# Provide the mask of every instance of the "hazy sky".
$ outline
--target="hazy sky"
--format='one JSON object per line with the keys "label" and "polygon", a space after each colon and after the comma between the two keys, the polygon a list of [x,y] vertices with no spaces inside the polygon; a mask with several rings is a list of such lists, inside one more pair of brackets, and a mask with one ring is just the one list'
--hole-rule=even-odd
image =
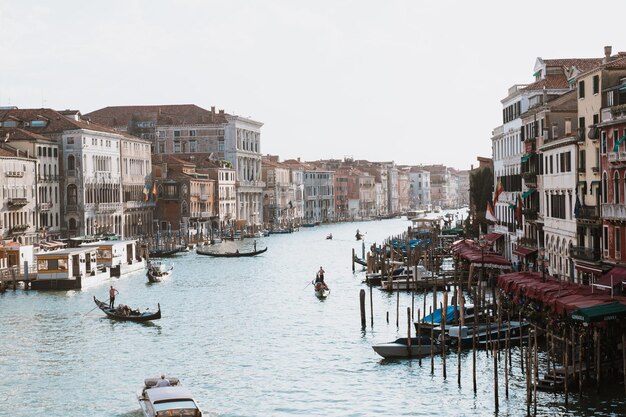
{"label": "hazy sky", "polygon": [[[603,46],[612,44],[614,53],[626,49],[623,25],[590,18],[595,6],[587,1],[368,1],[314,0],[218,1],[200,0],[160,1],[154,0],[64,1],[0,0],[0,105],[79,109],[83,114],[110,105],[169,104],[193,104],[263,121],[261,153],[277,154],[283,159],[299,157],[307,159],[352,157],[356,159],[393,160],[398,164],[443,163],[463,170],[476,163],[476,156],[491,156],[490,138],[493,128],[501,124],[501,101],[512,84],[531,82],[535,58],[603,57]],[[626,2],[615,1],[607,10],[613,16],[625,16]]]}

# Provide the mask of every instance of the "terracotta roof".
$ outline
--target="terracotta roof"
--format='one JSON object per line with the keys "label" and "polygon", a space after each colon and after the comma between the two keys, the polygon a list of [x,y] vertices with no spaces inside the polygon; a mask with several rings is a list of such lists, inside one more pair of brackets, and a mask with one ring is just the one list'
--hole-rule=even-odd
{"label": "terracotta roof", "polygon": [[127,127],[131,120],[154,121],[162,125],[214,124],[223,124],[228,123],[227,116],[223,111],[217,112],[207,110],[192,104],[183,104],[181,105],[150,105],[128,106],[110,106],[85,114],[84,117],[88,118],[94,122],[108,126]]}
{"label": "terracotta roof", "polygon": [[61,133],[68,130],[81,129],[86,129],[109,133],[121,134],[121,133],[105,126],[80,120],[73,120],[52,109],[42,109],[14,109],[0,110],[0,121],[11,120],[16,120],[24,122],[30,122],[34,120],[45,120],[47,123],[43,126],[29,126],[26,130],[34,132],[42,135],[56,133]]}
{"label": "terracotta roof", "polygon": [[21,140],[41,140],[50,141],[50,139],[46,137],[41,135],[24,129],[18,128],[0,128],[0,141],[3,141],[6,137],[7,134],[9,134],[8,142],[12,141]]}

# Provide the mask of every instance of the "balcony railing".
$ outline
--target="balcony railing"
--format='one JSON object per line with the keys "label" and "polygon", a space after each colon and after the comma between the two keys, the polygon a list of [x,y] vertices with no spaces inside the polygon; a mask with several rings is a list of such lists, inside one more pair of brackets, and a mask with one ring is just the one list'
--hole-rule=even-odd
{"label": "balcony railing", "polygon": [[12,198],[8,200],[8,204],[9,208],[17,208],[22,207],[28,204],[28,200],[25,198]]}
{"label": "balcony railing", "polygon": [[586,261],[594,262],[600,260],[600,250],[593,248],[589,248],[582,246],[572,246],[570,253],[573,258]]}
{"label": "balcony railing", "polygon": [[526,220],[537,220],[538,215],[538,211],[535,209],[524,209],[523,211],[524,217],[525,215]]}
{"label": "balcony railing", "polygon": [[536,184],[537,182],[537,174],[533,172],[525,172],[521,174],[522,177],[526,183],[527,184]]}
{"label": "balcony railing", "polygon": [[581,207],[577,216],[577,219],[582,220],[598,220],[599,218],[599,211],[598,207],[592,206],[585,206]]}
{"label": "balcony railing", "polygon": [[50,202],[46,202],[48,203],[40,203],[39,206],[39,210],[42,211],[49,211],[52,207],[53,204]]}
{"label": "balcony railing", "polygon": [[10,233],[12,234],[19,233],[23,232],[29,228],[29,225],[27,224],[20,224],[14,226],[10,229]]}
{"label": "balcony railing", "polygon": [[201,201],[208,201],[208,195],[206,194],[200,194],[200,197],[199,197]]}
{"label": "balcony railing", "polygon": [[626,206],[622,204],[602,204],[601,211],[602,213],[602,217],[608,220],[626,220]]}
{"label": "balcony railing", "polygon": [[121,203],[99,203],[98,206],[97,210],[100,212],[114,212],[120,209],[121,209]]}
{"label": "balcony railing", "polygon": [[156,203],[152,201],[147,202],[135,201],[128,201],[124,203],[125,207],[125,208],[130,209],[144,208],[155,207]]}
{"label": "balcony railing", "polygon": [[16,177],[21,178],[24,176],[24,172],[22,171],[8,171],[4,174],[8,177]]}
{"label": "balcony railing", "polygon": [[620,151],[618,152],[612,152],[608,153],[608,161],[613,163],[616,162],[621,162],[626,161],[626,151]]}

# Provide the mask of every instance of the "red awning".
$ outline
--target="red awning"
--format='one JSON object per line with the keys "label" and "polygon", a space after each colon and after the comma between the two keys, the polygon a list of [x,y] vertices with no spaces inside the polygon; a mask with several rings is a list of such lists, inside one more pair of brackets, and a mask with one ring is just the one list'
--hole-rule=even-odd
{"label": "red awning", "polygon": [[619,285],[622,281],[626,281],[626,268],[617,266],[613,268],[599,279],[598,279],[596,283],[602,285],[610,286],[614,286]]}
{"label": "red awning", "polygon": [[493,232],[485,235],[482,237],[485,241],[486,243],[491,245],[495,243],[498,239],[502,237],[503,235],[500,233]]}
{"label": "red awning", "polygon": [[527,248],[522,246],[517,246],[512,252],[512,253],[521,257],[525,257],[536,252],[538,250],[536,249]]}
{"label": "red awning", "polygon": [[601,275],[603,271],[601,269],[597,267],[593,267],[580,264],[576,264],[574,269],[584,272],[590,273],[594,275]]}

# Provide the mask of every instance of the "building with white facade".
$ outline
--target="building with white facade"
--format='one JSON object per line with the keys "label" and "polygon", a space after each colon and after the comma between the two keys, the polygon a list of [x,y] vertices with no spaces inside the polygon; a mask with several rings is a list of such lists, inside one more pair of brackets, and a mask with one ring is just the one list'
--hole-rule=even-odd
{"label": "building with white facade", "polygon": [[410,204],[411,208],[430,211],[431,207],[430,171],[422,170],[416,167],[412,167],[409,173],[409,180]]}

